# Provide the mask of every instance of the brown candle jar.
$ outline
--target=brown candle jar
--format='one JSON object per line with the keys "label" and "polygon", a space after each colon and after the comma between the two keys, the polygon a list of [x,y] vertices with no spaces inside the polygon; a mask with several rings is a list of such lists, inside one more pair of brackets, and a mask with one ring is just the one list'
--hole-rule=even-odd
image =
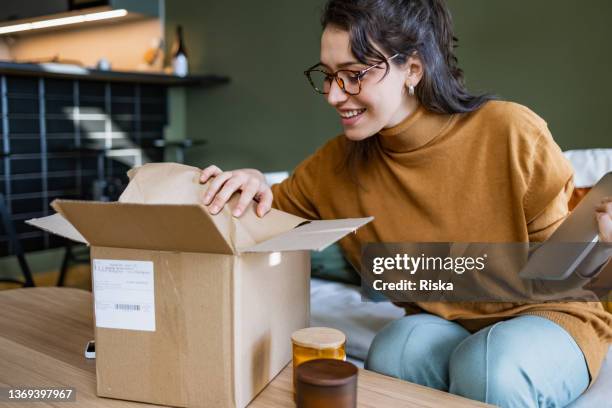
{"label": "brown candle jar", "polygon": [[357,367],[349,362],[331,359],[319,359],[306,362],[298,366],[296,370],[296,403],[298,408],[355,408],[357,401],[357,383],[358,371]]}

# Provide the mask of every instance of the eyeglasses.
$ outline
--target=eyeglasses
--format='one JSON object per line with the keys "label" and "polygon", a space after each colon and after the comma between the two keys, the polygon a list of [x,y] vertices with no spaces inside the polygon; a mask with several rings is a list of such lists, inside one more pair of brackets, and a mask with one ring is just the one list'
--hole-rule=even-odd
{"label": "eyeglasses", "polygon": [[321,94],[328,94],[331,88],[333,78],[340,88],[346,93],[350,95],[358,95],[361,90],[362,80],[367,72],[377,67],[384,62],[387,62],[401,55],[397,53],[383,61],[379,62],[360,71],[348,70],[339,70],[333,73],[323,71],[320,67],[320,63],[315,65],[304,72],[309,82],[315,91]]}

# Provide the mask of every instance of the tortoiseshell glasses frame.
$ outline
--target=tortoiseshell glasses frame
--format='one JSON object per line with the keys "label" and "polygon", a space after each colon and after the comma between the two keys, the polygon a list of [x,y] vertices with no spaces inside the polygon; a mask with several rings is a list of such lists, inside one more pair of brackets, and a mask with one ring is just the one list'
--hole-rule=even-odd
{"label": "tortoiseshell glasses frame", "polygon": [[315,91],[320,94],[328,94],[331,87],[331,80],[334,79],[341,90],[350,95],[356,96],[361,92],[362,86],[362,80],[367,72],[377,67],[381,64],[392,60],[401,54],[397,53],[392,56],[384,60],[358,71],[342,69],[331,73],[323,70],[320,62],[303,72]]}

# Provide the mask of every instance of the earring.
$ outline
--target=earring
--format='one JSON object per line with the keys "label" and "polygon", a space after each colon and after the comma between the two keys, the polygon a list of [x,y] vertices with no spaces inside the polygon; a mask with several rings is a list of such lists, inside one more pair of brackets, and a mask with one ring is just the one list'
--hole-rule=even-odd
{"label": "earring", "polygon": [[413,96],[415,92],[415,89],[413,85],[411,84],[410,83],[408,87],[409,91],[409,95]]}

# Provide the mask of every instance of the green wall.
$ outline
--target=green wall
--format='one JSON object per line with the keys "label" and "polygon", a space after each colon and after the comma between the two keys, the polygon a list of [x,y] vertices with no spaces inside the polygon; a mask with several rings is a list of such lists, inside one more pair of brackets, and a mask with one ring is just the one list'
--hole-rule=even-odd
{"label": "green wall", "polygon": [[187,111],[186,137],[208,140],[207,146],[192,149],[187,156],[188,162],[201,166],[214,162],[223,168],[252,166],[267,171],[290,169],[327,139],[339,133],[341,129],[335,114],[307,83],[302,71],[319,60],[319,14],[324,1],[271,0],[263,2],[243,1],[228,2],[214,1],[174,0],[166,2],[167,39],[170,46],[174,37],[173,29],[176,24],[183,24],[192,72],[221,74],[231,76],[231,84],[211,89],[189,89],[185,92]]}
{"label": "green wall", "polygon": [[564,149],[603,147],[612,148],[612,123],[608,98],[612,91],[612,83],[609,79],[612,60],[610,41],[612,37],[612,3],[608,0],[592,0],[581,2],[566,0],[508,1],[494,0],[449,0],[460,42],[458,50],[459,60],[465,72],[469,89],[492,91],[504,99],[516,101],[529,107],[545,119],[559,145]]}
{"label": "green wall", "polygon": [[[200,167],[213,162],[224,168],[251,166],[267,171],[290,169],[326,140],[340,132],[339,122],[333,110],[310,90],[302,74],[304,69],[318,60],[320,28],[319,13],[324,1],[272,0],[261,2],[245,1],[223,2],[216,0],[171,0],[166,4],[167,38],[171,44],[174,24],[180,23],[184,26],[192,71],[201,73],[212,72],[231,76],[233,83],[214,89],[189,89],[185,91],[186,115],[186,137],[207,139],[209,145],[190,151],[187,161]],[[458,53],[470,89],[496,93],[503,98],[527,105],[546,119],[561,148],[612,147],[612,122],[608,119],[606,99],[612,92],[608,73],[612,60],[608,42],[612,37],[612,2],[605,0],[578,2],[566,0],[511,1],[471,0],[449,0],[460,42]]]}

